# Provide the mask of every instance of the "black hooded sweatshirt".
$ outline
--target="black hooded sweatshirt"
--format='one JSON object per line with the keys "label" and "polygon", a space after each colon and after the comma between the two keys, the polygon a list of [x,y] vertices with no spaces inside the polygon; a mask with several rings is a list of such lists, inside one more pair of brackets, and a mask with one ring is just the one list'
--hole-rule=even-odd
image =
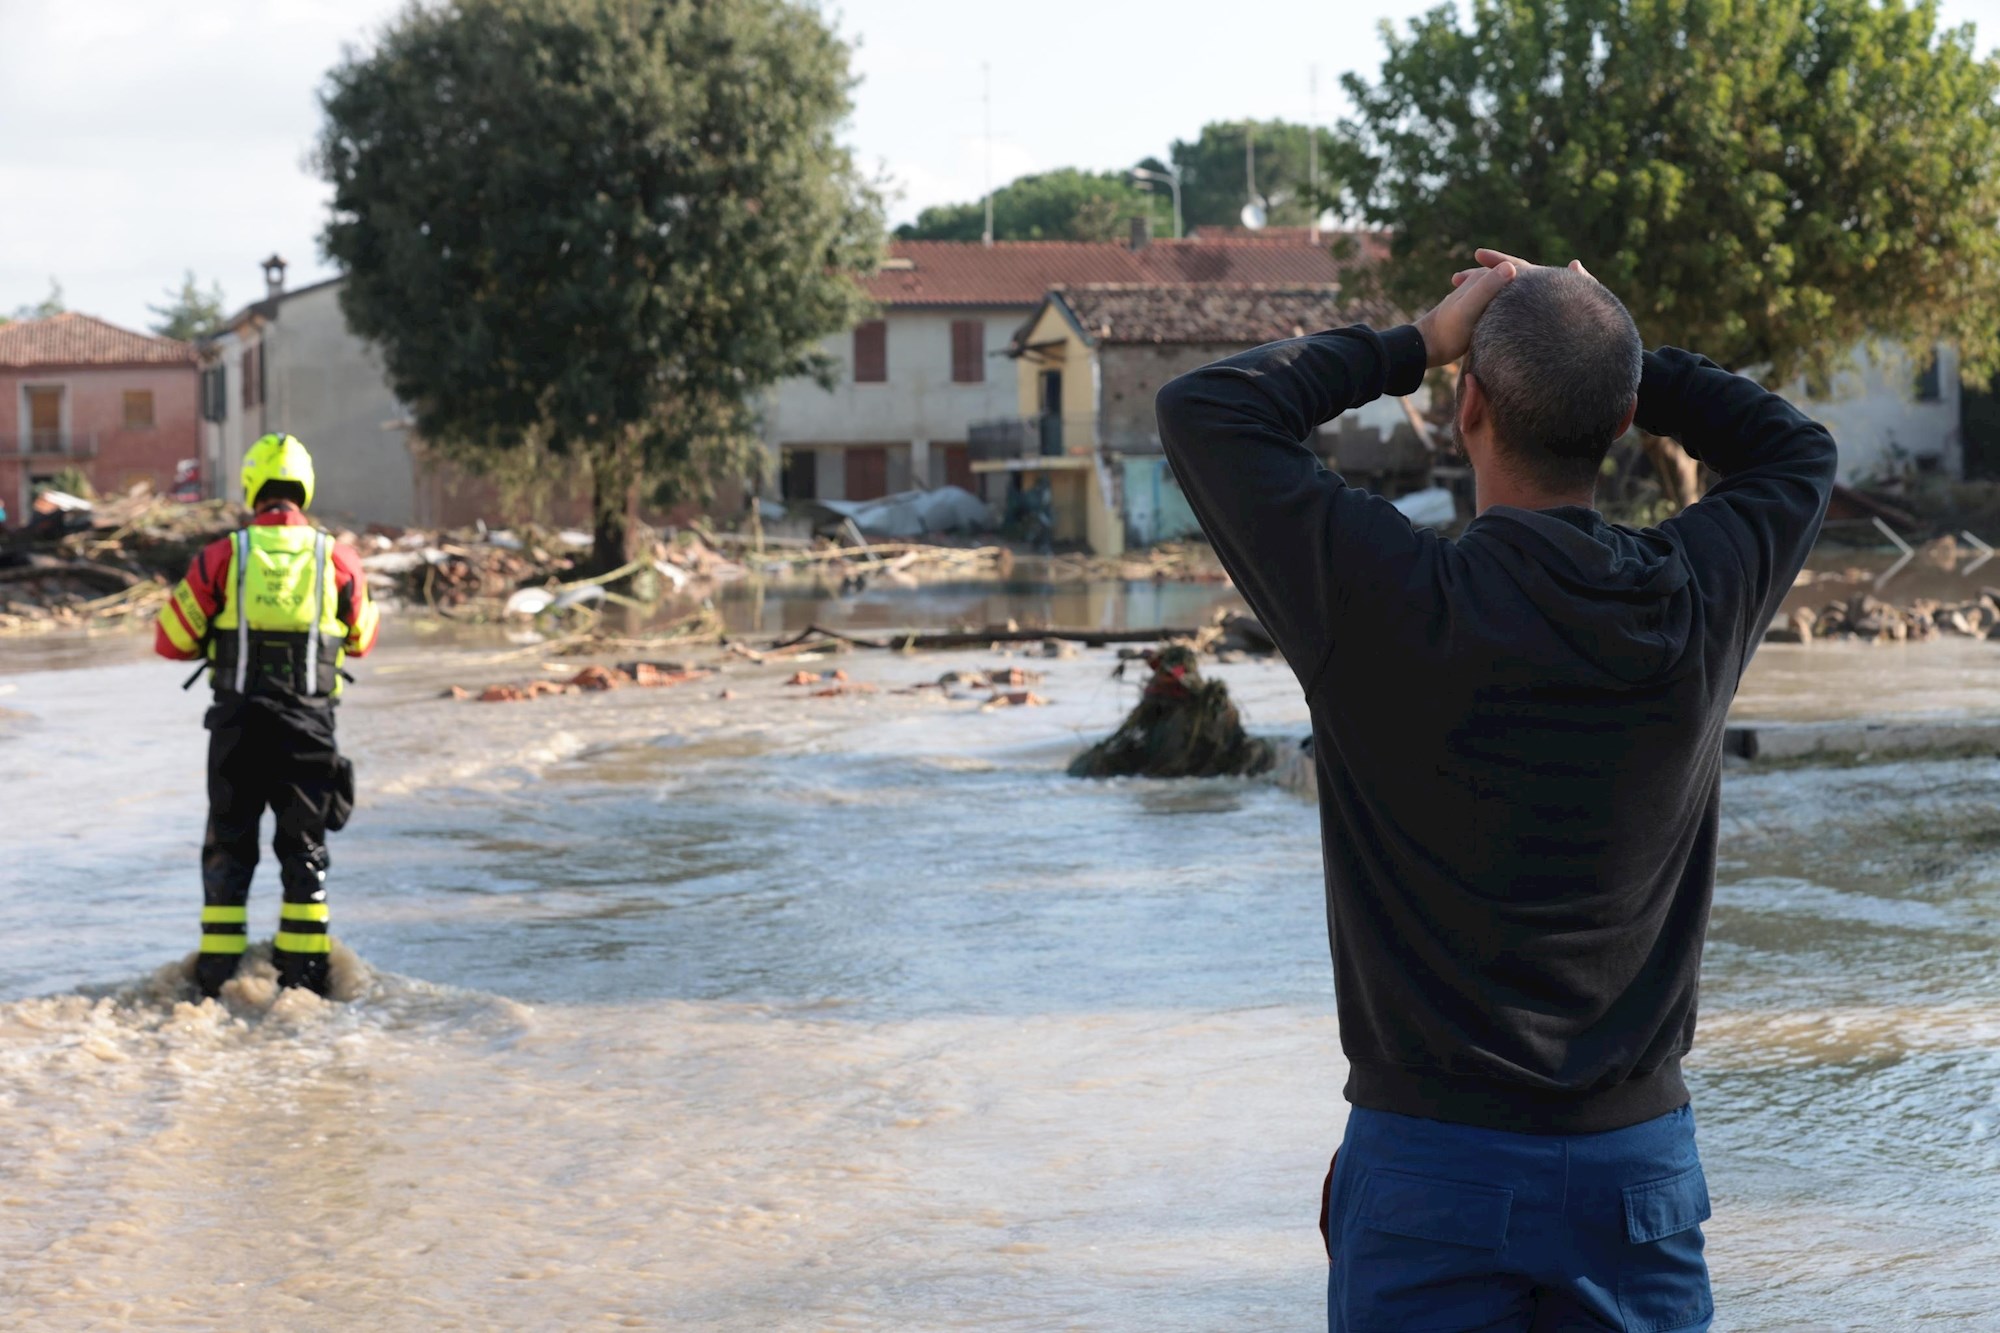
{"label": "black hooded sweatshirt", "polygon": [[1157,396],[1159,431],[1175,473],[1218,556],[1301,680],[1314,721],[1329,924],[1349,1102],[1390,1112],[1527,1133],[1588,1133],[1637,1124],[1688,1102],[1679,1064],[1694,1035],[1698,975],[1714,880],[1724,719],[1751,653],[1805,560],[1825,512],[1837,461],[1830,435],[1776,395],[1693,354],[1670,348],[1646,355],[1636,418],[1643,429],[1675,438],[1722,477],[1703,500],[1654,530],[1611,525],[1591,508],[1488,509],[1454,542],[1414,528],[1394,507],[1324,469],[1304,443],[1319,425],[1380,395],[1415,392],[1427,362],[1421,334],[1408,325],[1381,333],[1358,326],[1262,346],[1174,379]]}

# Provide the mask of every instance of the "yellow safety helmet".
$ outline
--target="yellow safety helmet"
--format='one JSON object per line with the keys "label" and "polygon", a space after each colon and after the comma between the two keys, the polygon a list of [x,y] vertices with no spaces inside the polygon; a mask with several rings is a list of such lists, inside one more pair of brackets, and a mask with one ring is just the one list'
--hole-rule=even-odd
{"label": "yellow safety helmet", "polygon": [[262,436],[247,452],[242,465],[241,480],[245,503],[254,506],[260,489],[271,481],[290,481],[302,486],[304,496],[303,507],[310,507],[314,495],[315,475],[311,456],[300,440],[288,434],[275,433]]}

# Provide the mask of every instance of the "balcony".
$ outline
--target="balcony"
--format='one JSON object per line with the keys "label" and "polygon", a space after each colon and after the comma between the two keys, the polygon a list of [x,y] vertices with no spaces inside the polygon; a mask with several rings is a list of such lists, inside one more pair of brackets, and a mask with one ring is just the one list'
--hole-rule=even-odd
{"label": "balcony", "polygon": [[1053,412],[1035,416],[1004,418],[975,423],[968,429],[968,447],[971,461],[982,462],[1060,456],[1064,454],[1063,418]]}
{"label": "balcony", "polygon": [[21,434],[0,434],[0,458],[25,458],[33,460],[77,460],[94,458],[99,450],[96,432],[84,432],[39,430]]}

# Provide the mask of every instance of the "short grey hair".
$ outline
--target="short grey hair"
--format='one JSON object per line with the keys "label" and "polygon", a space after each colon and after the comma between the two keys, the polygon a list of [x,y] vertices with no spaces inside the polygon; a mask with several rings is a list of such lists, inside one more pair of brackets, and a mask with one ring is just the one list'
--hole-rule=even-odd
{"label": "short grey hair", "polygon": [[1526,268],[1498,293],[1475,325],[1462,371],[1476,377],[1488,403],[1504,463],[1524,480],[1564,490],[1591,486],[1634,401],[1642,374],[1642,343],[1630,314],[1616,296],[1591,277],[1568,268]]}

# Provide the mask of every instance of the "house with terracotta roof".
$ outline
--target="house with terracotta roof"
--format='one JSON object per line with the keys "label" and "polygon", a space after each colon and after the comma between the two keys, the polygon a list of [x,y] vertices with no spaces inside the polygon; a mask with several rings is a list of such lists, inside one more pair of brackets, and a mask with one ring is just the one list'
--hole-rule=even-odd
{"label": "house with terracotta roof", "polygon": [[[1016,367],[1016,416],[973,426],[974,474],[1006,474],[1015,485],[1048,487],[1058,539],[1074,534],[1101,551],[1191,536],[1200,530],[1165,458],[1154,412],[1155,395],[1168,379],[1261,343],[1355,322],[1385,327],[1404,318],[1378,303],[1344,297],[1339,282],[1309,283],[1097,283],[1053,288],[1011,338],[1008,349]],[[1325,462],[1358,482],[1392,490],[1428,484],[1436,463],[1405,406],[1421,411],[1429,399],[1423,391],[1407,400],[1381,400],[1346,414],[1319,433],[1312,446]],[[1073,404],[1069,385],[1088,385],[1088,399]]]}
{"label": "house with terracotta roof", "polygon": [[[767,396],[763,416],[766,442],[776,456],[781,495],[787,499],[868,499],[914,487],[957,484],[998,503],[1019,479],[974,471],[973,425],[1027,415],[1082,422],[1095,420],[1098,388],[1087,379],[1038,381],[1047,397],[1024,408],[1009,351],[1011,334],[1040,307],[1051,288],[1097,286],[1336,284],[1348,265],[1372,258],[1372,250],[1299,236],[1249,233],[1178,240],[1153,240],[1140,223],[1128,242],[894,242],[881,271],[864,280],[879,316],[822,343],[836,370],[831,390],[806,379],[789,380]],[[1063,526],[1058,537],[1085,541],[1083,530]]]}
{"label": "house with terracotta roof", "polygon": [[0,325],[0,494],[15,522],[28,512],[34,490],[68,468],[81,471],[99,492],[118,492],[143,480],[163,495],[173,486],[179,461],[200,457],[200,357],[192,344],[131,331],[89,315],[72,312]]}

